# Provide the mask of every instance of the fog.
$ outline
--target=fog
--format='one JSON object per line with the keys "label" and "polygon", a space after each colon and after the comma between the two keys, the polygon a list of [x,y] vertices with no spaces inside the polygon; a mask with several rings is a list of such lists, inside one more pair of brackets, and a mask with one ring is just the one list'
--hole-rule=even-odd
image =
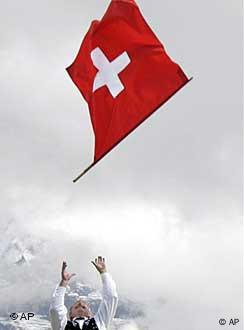
{"label": "fog", "polygon": [[[2,258],[0,271],[1,287],[0,304],[3,315],[11,305],[48,301],[53,289],[60,279],[61,262],[65,259],[70,270],[77,273],[77,277],[99,288],[101,283],[90,261],[98,255],[106,256],[108,268],[117,283],[119,294],[142,304],[146,316],[130,326],[133,330],[144,326],[156,330],[192,330],[219,329],[219,318],[242,318],[242,125],[242,31],[242,3],[216,0],[202,2],[188,1],[137,1],[143,14],[164,45],[172,59],[179,63],[187,75],[195,78],[81,179],[75,185],[71,181],[92,161],[94,141],[87,106],[65,71],[76,55],[82,39],[92,20],[102,16],[109,1],[51,1],[34,2],[28,0],[18,3],[13,1],[3,2],[1,13],[0,79],[1,171],[1,238],[0,249]],[[16,239],[26,246],[34,246],[34,256],[28,263],[18,268],[14,255],[3,249]],[[241,329],[241,321],[234,329]]]}

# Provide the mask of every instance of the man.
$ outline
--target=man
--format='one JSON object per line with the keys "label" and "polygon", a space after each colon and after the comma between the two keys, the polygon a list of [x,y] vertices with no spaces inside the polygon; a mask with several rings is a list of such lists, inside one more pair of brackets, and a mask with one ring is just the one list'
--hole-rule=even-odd
{"label": "man", "polygon": [[100,273],[103,285],[102,292],[102,300],[99,306],[97,313],[93,315],[87,303],[80,299],[72,305],[69,311],[69,321],[67,317],[67,309],[64,304],[64,298],[67,286],[70,280],[76,273],[68,273],[66,270],[67,265],[65,261],[63,262],[61,274],[61,282],[56,288],[53,294],[49,311],[52,328],[54,330],[70,330],[74,329],[89,330],[108,330],[111,322],[115,314],[118,302],[118,297],[115,283],[106,269],[105,259],[100,256],[91,262]]}

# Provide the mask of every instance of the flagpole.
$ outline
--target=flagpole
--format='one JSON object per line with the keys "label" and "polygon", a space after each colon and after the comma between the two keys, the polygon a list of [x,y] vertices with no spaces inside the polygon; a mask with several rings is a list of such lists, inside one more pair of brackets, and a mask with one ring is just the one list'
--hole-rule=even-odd
{"label": "flagpole", "polygon": [[100,159],[98,161],[94,162],[87,167],[82,173],[73,180],[73,184],[74,183],[77,181],[84,175],[94,166],[96,165],[96,164]]}
{"label": "flagpole", "polygon": [[73,183],[77,182],[82,176],[83,176],[92,168],[101,160],[113,149],[123,140],[139,126],[147,119],[153,114],[165,103],[172,97],[188,83],[194,78],[192,77],[188,80],[181,86],[172,94],[165,100],[152,112],[144,118],[130,131],[124,136],[113,146],[101,157],[97,160],[95,161],[91,164],[73,180]]}

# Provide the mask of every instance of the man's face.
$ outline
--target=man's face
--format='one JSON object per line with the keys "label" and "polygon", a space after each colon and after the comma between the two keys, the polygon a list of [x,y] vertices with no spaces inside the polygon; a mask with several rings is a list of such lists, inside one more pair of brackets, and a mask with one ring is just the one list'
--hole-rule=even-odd
{"label": "man's face", "polygon": [[89,305],[85,302],[82,300],[80,299],[72,305],[70,309],[70,318],[73,319],[75,317],[91,317],[92,315],[91,311],[90,310]]}

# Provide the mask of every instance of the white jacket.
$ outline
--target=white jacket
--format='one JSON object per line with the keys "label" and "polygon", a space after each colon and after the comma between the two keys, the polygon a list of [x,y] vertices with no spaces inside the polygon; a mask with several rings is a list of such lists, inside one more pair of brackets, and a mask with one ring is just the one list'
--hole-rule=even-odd
{"label": "white jacket", "polygon": [[[108,330],[110,324],[115,314],[118,302],[118,297],[115,283],[109,273],[106,272],[101,274],[102,281],[103,285],[102,290],[102,300],[100,304],[97,313],[93,316],[99,329],[100,330]],[[49,310],[49,314],[52,328],[54,330],[64,330],[67,323],[67,309],[64,304],[64,299],[66,288],[58,285],[57,286],[53,293]],[[81,330],[84,320],[78,320]]]}

